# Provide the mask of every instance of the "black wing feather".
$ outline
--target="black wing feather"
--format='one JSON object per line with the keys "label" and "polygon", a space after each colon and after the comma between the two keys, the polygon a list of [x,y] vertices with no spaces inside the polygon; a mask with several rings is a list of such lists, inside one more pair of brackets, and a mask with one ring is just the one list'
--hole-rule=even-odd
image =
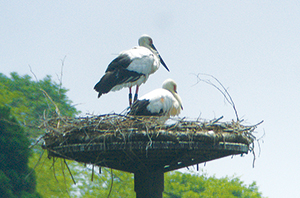
{"label": "black wing feather", "polygon": [[129,56],[125,54],[122,54],[120,55],[111,62],[108,66],[106,71],[105,72],[113,71],[117,69],[123,68],[127,68],[130,64],[132,61]]}
{"label": "black wing feather", "polygon": [[158,116],[163,115],[163,113],[162,108],[159,113],[151,113],[147,108],[147,107],[150,103],[150,101],[146,99],[142,100],[138,100],[133,103],[128,114],[130,115],[145,116]]}
{"label": "black wing feather", "polygon": [[99,91],[98,98],[103,94],[108,93],[114,86],[125,83],[132,82],[133,82],[139,79],[143,74],[138,73],[133,71],[130,71],[126,69],[130,64],[132,60],[129,56],[125,54],[121,54],[110,63],[107,68],[105,72],[105,74],[100,80],[94,87],[94,88],[98,93]]}
{"label": "black wing feather", "polygon": [[94,87],[94,88],[98,93],[99,91],[98,98],[103,94],[108,93],[114,86],[125,83],[132,82],[133,82],[139,79],[143,74],[142,74],[132,71],[127,70],[121,67],[121,68],[114,69],[116,70],[106,72],[105,74],[100,80]]}

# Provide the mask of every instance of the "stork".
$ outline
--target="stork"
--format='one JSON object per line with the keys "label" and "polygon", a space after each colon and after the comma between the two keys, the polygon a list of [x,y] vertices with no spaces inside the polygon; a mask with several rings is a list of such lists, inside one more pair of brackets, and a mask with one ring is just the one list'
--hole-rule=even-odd
{"label": "stork", "polygon": [[169,71],[169,70],[162,58],[153,44],[151,37],[145,34],[139,38],[138,42],[139,46],[134,47],[131,49],[123,51],[109,64],[106,70],[104,75],[100,80],[93,88],[98,92],[98,98],[103,94],[105,94],[111,91],[116,91],[121,89],[125,87],[129,87],[129,104],[131,107],[132,101],[132,93],[131,88],[136,85],[136,93],[135,91],[134,101],[136,101],[138,97],[138,91],[141,84],[146,82],[150,74],[151,74],[158,70],[160,63]]}
{"label": "stork", "polygon": [[132,104],[131,108],[128,114],[130,115],[149,116],[164,116],[167,120],[170,116],[174,116],[179,115],[181,110],[183,110],[182,102],[180,97],[177,93],[177,86],[174,80],[170,79],[168,79],[163,82],[162,87],[163,88],[156,89],[146,94]]}

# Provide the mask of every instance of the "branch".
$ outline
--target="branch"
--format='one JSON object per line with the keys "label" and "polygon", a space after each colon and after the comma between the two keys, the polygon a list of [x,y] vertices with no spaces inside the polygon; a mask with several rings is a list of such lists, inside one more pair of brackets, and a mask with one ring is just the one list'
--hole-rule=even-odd
{"label": "branch", "polygon": [[[193,86],[197,84],[201,81],[206,83],[214,87],[219,91],[221,92],[221,93],[224,97],[227,102],[232,106],[236,116],[238,122],[239,120],[240,122],[237,110],[234,102],[228,91],[218,79],[212,75],[203,73],[200,73],[196,75],[197,79],[197,82]],[[217,82],[217,85],[212,82],[208,79],[202,79],[201,80],[200,75],[202,75],[210,77]],[[221,87],[221,88],[219,87],[220,85]]]}

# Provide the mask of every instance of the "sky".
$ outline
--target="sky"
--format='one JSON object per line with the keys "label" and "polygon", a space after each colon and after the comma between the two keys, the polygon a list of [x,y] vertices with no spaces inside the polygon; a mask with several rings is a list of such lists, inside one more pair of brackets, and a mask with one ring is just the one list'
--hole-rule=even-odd
{"label": "sky", "polygon": [[226,103],[221,93],[213,87],[203,82],[197,83],[196,74],[203,73],[213,75],[227,88],[235,104],[240,117],[245,125],[252,125],[264,120],[263,124],[259,125],[254,135],[261,141],[255,143],[256,160],[254,169],[252,165],[254,155],[228,157],[201,164],[200,168],[209,175],[215,175],[216,177],[237,176],[248,185],[255,181],[263,195],[274,198],[287,197],[300,197],[300,169],[300,149],[298,145],[300,137],[299,127],[300,69],[300,24],[300,3],[296,1],[239,1],[235,0],[217,1],[135,1],[131,0],[123,1],[13,1],[0,1],[0,72],[8,76],[14,71],[22,75],[28,74],[34,78],[30,71],[30,67],[39,80],[50,74],[55,81],[59,81],[63,69],[62,82],[64,87],[69,89],[68,96],[82,113],[103,114],[115,112],[120,114],[128,105],[128,89],[110,93],[98,99],[93,87],[104,73],[109,63],[122,51],[137,45],[138,38],[143,34],[151,35],[156,47],[170,70],[168,73],[163,67],[149,77],[148,81],[140,87],[140,96],[154,89],[159,88],[165,79],[172,78],[177,82],[178,92],[182,99],[184,109],[179,117],[211,119],[224,116],[223,121],[230,121],[236,118],[231,105]]}

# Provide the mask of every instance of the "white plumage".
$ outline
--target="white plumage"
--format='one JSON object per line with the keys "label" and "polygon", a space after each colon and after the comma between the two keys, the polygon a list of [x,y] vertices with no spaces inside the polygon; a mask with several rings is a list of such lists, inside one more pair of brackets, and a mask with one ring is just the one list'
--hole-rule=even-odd
{"label": "white plumage", "polygon": [[158,70],[160,64],[160,60],[155,56],[153,54],[150,50],[144,47],[137,46],[139,47],[137,47],[132,48],[132,49],[121,52],[119,56],[128,56],[128,57],[131,61],[131,62],[126,69],[130,71],[136,72],[140,74],[141,74],[137,80],[130,82],[119,84],[115,86],[110,90],[112,91],[117,91],[125,87],[131,87],[136,85],[140,86],[141,84],[146,82],[150,74],[151,74]]}
{"label": "white plumage", "polygon": [[130,106],[132,98],[131,87],[137,85],[136,89],[135,100],[137,99],[138,93],[138,89],[141,84],[146,82],[150,74],[151,74],[158,70],[160,63],[169,71],[168,67],[166,65],[156,49],[150,36],[146,35],[142,35],[138,41],[139,45],[129,50],[122,51],[117,58],[116,58],[109,64],[104,76],[100,80],[95,86],[94,89],[99,92],[98,97],[110,91],[116,91],[121,89],[125,87],[129,87],[129,94]]}
{"label": "white plumage", "polygon": [[149,116],[153,115],[164,116],[168,118],[171,116],[175,116],[180,114],[181,110],[183,108],[181,99],[176,90],[177,86],[174,80],[170,79],[168,79],[163,82],[162,88],[156,89],[148,93],[143,96],[138,100],[134,102],[129,113],[131,115],[142,115]]}

